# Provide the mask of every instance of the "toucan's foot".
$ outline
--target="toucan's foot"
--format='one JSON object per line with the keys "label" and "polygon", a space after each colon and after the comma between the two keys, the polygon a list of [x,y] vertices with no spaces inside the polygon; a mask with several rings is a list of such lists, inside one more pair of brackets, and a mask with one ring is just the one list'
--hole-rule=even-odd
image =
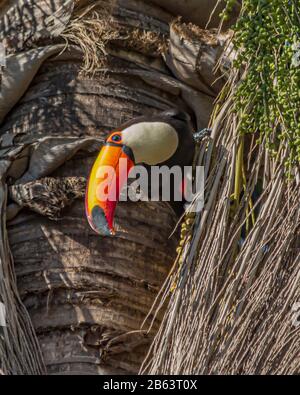
{"label": "toucan's foot", "polygon": [[193,136],[196,143],[198,143],[202,141],[203,139],[211,134],[211,129],[205,128],[195,133],[194,134]]}
{"label": "toucan's foot", "polygon": [[92,210],[91,214],[92,220],[92,226],[97,233],[103,236],[111,236],[115,233],[109,228],[104,212],[102,208],[98,206],[95,206]]}

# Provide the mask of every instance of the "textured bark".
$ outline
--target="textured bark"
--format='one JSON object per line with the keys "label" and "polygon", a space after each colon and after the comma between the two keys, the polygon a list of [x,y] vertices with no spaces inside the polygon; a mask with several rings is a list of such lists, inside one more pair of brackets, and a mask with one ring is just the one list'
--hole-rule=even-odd
{"label": "textured bark", "polygon": [[[30,314],[41,345],[49,372],[70,372],[95,373],[136,372],[150,338],[136,331],[147,313],[159,286],[166,275],[174,256],[175,238],[167,240],[175,223],[171,209],[162,203],[121,203],[118,209],[117,220],[122,230],[117,238],[100,238],[89,228],[85,218],[83,198],[65,210],[61,220],[56,222],[23,209],[8,226],[10,244],[14,259],[20,295]],[[114,126],[136,114],[142,114],[146,106],[148,111],[156,111],[148,102],[149,87],[143,94],[143,83],[136,78],[126,78],[116,75],[104,81],[79,77],[77,65],[71,62],[65,63],[53,62],[44,66],[23,99],[7,119],[1,130],[35,136],[41,135],[103,136]],[[88,158],[75,157],[56,171],[53,177],[86,177],[95,156]],[[137,104],[133,88],[142,90]],[[134,331],[123,339],[118,337]]]}

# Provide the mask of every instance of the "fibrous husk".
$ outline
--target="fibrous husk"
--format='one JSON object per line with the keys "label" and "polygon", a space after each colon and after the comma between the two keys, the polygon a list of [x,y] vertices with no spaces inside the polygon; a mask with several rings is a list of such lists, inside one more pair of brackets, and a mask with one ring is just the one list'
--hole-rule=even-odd
{"label": "fibrous husk", "polygon": [[[170,36],[169,49],[166,55],[166,62],[176,77],[197,89],[211,96],[216,96],[222,88],[228,77],[225,73],[229,70],[233,55],[229,53],[228,47],[232,33],[229,31],[225,33],[219,33],[216,29],[210,30],[204,30],[195,25],[183,23],[180,18],[172,22],[170,29]],[[220,63],[222,67],[215,68]]]}
{"label": "fibrous husk", "polygon": [[25,183],[12,185],[9,189],[9,197],[17,203],[21,207],[25,207],[30,209],[53,220],[57,220],[61,217],[63,209],[73,203],[75,199],[82,198],[84,197],[86,185],[86,180],[82,177],[64,177],[60,178],[47,177]]}
{"label": "fibrous husk", "polygon": [[85,9],[80,8],[74,15],[67,28],[62,34],[62,37],[68,42],[78,45],[81,49],[84,55],[84,61],[83,70],[87,72],[91,72],[103,66],[103,62],[107,55],[107,51],[106,47],[108,42],[118,37],[118,31],[116,23],[113,22],[111,13],[112,7],[108,3],[104,3],[104,7],[100,9],[96,8],[97,4],[88,5]]}
{"label": "fibrous husk", "polygon": [[26,91],[41,65],[46,59],[55,54],[57,54],[63,49],[63,45],[52,45],[54,46],[49,46],[32,49],[28,51],[10,55],[6,59],[6,64],[2,72],[0,90],[0,124],[1,124],[5,116],[20,99]]}
{"label": "fibrous husk", "polygon": [[166,39],[157,28],[157,31],[148,29],[143,24],[137,23],[138,12],[132,10],[129,14],[127,8],[118,8],[118,12],[116,12],[116,2],[98,1],[93,4],[87,4],[79,2],[71,21],[66,29],[61,35],[67,42],[79,45],[84,55],[84,61],[83,70],[88,73],[101,69],[105,65],[110,46],[118,46],[138,52],[146,55],[157,56],[166,48]]}

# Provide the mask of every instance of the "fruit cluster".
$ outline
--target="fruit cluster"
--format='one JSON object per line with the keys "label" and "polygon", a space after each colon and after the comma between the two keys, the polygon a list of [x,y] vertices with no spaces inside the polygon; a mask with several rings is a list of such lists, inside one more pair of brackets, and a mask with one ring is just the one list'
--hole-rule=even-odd
{"label": "fruit cluster", "polygon": [[[265,142],[271,155],[276,155],[282,147],[287,148],[288,152],[286,163],[290,169],[299,163],[300,159],[300,54],[300,0],[243,0],[240,16],[234,27],[233,45],[237,53],[237,57],[233,65],[234,69],[239,71],[240,78],[234,93],[234,111],[238,116],[240,133],[259,133],[259,142]],[[231,0],[227,0],[227,4],[222,14],[222,18],[227,18],[235,2]]]}

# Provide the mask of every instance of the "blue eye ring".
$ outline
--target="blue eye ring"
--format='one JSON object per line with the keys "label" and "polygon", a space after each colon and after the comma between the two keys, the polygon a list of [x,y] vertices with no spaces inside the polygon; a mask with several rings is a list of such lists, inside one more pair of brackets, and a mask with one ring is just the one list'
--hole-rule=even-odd
{"label": "blue eye ring", "polygon": [[119,134],[116,134],[112,136],[111,139],[112,141],[117,142],[121,141],[122,138],[121,137]]}

